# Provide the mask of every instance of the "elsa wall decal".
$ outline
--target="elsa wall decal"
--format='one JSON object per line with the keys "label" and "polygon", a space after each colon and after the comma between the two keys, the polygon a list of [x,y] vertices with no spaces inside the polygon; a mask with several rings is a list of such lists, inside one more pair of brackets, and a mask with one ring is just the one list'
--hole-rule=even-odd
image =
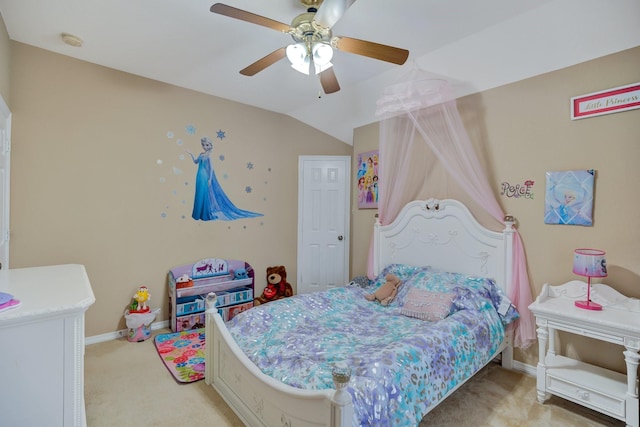
{"label": "elsa wall decal", "polygon": [[188,150],[185,150],[191,157],[193,161],[197,166],[197,170],[195,182],[195,187],[194,204],[192,214],[194,220],[210,221],[215,220],[233,220],[263,216],[263,214],[248,211],[237,208],[226,195],[218,181],[213,167],[211,162],[210,155],[213,150],[213,141],[206,136],[201,139],[202,152],[196,156]]}

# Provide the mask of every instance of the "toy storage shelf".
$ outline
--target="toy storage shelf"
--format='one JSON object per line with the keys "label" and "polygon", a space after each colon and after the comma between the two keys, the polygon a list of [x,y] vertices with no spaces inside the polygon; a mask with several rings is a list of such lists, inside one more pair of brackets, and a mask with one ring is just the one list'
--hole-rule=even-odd
{"label": "toy storage shelf", "polygon": [[[218,301],[219,312],[224,320],[229,320],[238,313],[253,306],[254,284],[254,272],[252,267],[244,261],[210,258],[174,268],[169,271],[169,299],[170,327],[173,332],[204,327],[205,315],[205,306],[204,302],[207,294],[213,292],[219,296]],[[184,282],[186,275],[191,280]]]}
{"label": "toy storage shelf", "polygon": [[206,283],[198,283],[196,280],[193,287],[183,288],[179,288],[175,290],[175,294],[176,298],[180,298],[199,295],[205,295],[211,292],[218,292],[225,291],[245,286],[249,286],[253,287],[253,279],[251,278],[236,280],[230,280],[226,278],[221,281]]}

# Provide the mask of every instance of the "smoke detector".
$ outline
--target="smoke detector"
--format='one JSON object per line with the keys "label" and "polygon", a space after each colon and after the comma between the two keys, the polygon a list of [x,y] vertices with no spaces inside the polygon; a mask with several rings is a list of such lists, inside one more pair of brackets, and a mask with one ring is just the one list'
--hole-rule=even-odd
{"label": "smoke detector", "polygon": [[61,36],[62,41],[67,44],[74,47],[81,47],[83,43],[82,39],[74,35],[67,33],[62,33]]}

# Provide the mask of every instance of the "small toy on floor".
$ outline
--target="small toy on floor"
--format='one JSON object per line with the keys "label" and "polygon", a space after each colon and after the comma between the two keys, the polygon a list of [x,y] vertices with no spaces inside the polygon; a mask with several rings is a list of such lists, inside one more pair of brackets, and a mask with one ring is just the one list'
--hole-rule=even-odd
{"label": "small toy on floor", "polygon": [[369,301],[379,301],[381,305],[386,306],[391,303],[397,294],[399,288],[402,283],[400,279],[393,274],[388,274],[385,276],[386,282],[382,285],[374,292],[370,294],[365,295],[365,298]]}

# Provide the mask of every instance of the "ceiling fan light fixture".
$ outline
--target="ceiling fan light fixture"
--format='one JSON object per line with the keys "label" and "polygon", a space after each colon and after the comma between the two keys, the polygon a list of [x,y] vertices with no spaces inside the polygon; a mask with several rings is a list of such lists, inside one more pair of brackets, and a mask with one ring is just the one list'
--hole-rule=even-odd
{"label": "ceiling fan light fixture", "polygon": [[307,75],[309,75],[310,63],[307,56],[307,60],[301,63],[293,64],[292,62],[291,66],[292,68],[301,73]]}
{"label": "ceiling fan light fixture", "polygon": [[334,65],[330,62],[333,56],[333,50],[331,46],[327,44],[322,42],[318,42],[313,45],[312,50],[312,54],[315,71],[316,74],[319,74],[327,69],[332,67]]}
{"label": "ceiling fan light fixture", "polygon": [[271,29],[291,36],[293,44],[278,49],[254,62],[240,71],[241,75],[252,76],[279,61],[286,56],[294,69],[308,76],[311,71],[311,62],[313,62],[315,74],[319,74],[322,87],[327,94],[341,90],[332,66],[333,49],[395,64],[401,65],[405,63],[409,55],[408,50],[359,39],[341,36],[334,37],[332,31],[333,26],[356,0],[298,0],[308,8],[305,13],[300,14],[287,24],[221,3],[215,3],[210,7],[211,12]]}
{"label": "ceiling fan light fixture", "polygon": [[319,74],[328,69],[332,67],[334,65],[330,62],[321,65],[314,62],[315,74]]}
{"label": "ceiling fan light fixture", "polygon": [[325,43],[319,42],[321,43],[315,43],[312,48],[313,59],[315,64],[321,66],[330,63],[333,56],[333,50],[331,46]]}
{"label": "ceiling fan light fixture", "polygon": [[292,68],[304,74],[309,75],[310,61],[306,45],[303,43],[298,43],[287,46],[286,51],[286,55],[291,64]]}

